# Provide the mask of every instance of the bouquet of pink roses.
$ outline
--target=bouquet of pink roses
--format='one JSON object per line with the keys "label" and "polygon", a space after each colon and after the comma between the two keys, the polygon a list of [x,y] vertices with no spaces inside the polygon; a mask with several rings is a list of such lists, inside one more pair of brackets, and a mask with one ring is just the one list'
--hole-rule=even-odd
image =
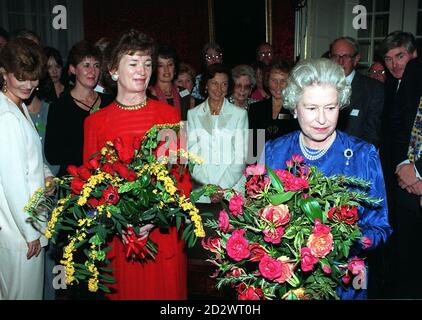
{"label": "bouquet of pink roses", "polygon": [[362,235],[357,223],[359,205],[376,206],[383,200],[369,197],[365,191],[370,187],[370,183],[358,178],[342,176],[325,176],[315,167],[304,165],[302,156],[294,156],[287,163],[287,170],[272,170],[261,165],[247,167],[246,198],[229,190],[231,197],[227,209],[220,211],[218,221],[208,220],[206,225],[215,230],[215,235],[202,241],[203,247],[212,253],[212,257],[208,260],[218,268],[213,276],[217,278],[217,288],[228,285],[237,290],[238,299],[338,299],[336,287],[362,283],[365,279],[365,265],[363,260],[356,257],[349,259],[351,247],[360,240],[364,246],[370,246],[370,240]]}

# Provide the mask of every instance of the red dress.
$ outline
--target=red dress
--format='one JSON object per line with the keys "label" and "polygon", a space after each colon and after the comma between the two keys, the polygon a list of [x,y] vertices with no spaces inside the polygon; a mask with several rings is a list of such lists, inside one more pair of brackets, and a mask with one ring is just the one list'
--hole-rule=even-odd
{"label": "red dress", "polygon": [[[150,233],[150,237],[159,247],[154,261],[150,259],[147,263],[133,262],[128,262],[123,251],[123,245],[119,237],[115,237],[110,244],[112,248],[107,255],[111,261],[114,272],[115,283],[110,286],[114,293],[106,295],[109,299],[118,300],[125,299],[178,300],[187,298],[187,260],[184,250],[184,243],[174,226],[168,233],[161,233],[157,227]],[[147,130],[156,124],[177,123],[181,120],[178,110],[158,101],[149,100],[146,106],[138,110],[123,110],[113,103],[89,116],[85,121],[84,154],[84,162],[88,160],[90,156],[99,151],[107,141],[111,141],[118,137],[125,139],[131,139],[135,136],[143,137]],[[179,186],[184,194],[189,194],[191,186],[190,179],[183,179]]]}

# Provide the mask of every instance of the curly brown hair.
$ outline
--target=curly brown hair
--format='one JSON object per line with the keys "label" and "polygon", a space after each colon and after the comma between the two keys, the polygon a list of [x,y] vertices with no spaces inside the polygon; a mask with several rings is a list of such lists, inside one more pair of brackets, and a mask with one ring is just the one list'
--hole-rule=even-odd
{"label": "curly brown hair", "polygon": [[44,77],[46,69],[46,58],[41,47],[31,40],[24,38],[15,38],[10,41],[4,46],[0,52],[0,67],[4,69],[6,73],[11,73],[19,80],[38,80]]}

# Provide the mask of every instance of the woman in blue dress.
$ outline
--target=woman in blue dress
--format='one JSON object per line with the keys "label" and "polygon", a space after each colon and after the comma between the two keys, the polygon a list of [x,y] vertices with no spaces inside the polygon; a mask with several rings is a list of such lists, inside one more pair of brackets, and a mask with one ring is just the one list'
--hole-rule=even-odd
{"label": "woman in blue dress", "polygon": [[[374,249],[386,241],[392,230],[388,222],[388,216],[385,187],[380,161],[375,147],[358,138],[351,136],[336,129],[337,122],[340,110],[349,104],[351,88],[347,83],[342,68],[325,58],[317,60],[306,60],[296,65],[287,81],[287,86],[283,91],[283,106],[291,111],[294,117],[298,119],[300,129],[270,142],[266,144],[264,157],[268,166],[274,169],[286,169],[286,160],[291,159],[292,155],[299,154],[303,156],[306,163],[317,167],[326,175],[342,174],[361,178],[371,182],[370,196],[383,199],[380,207],[374,208],[359,208],[359,224],[363,234],[369,240],[364,243],[357,244],[350,254],[351,258],[357,255],[364,258],[366,250]],[[351,289],[347,291],[339,287],[336,291],[342,299],[366,299],[365,285],[359,290]]]}

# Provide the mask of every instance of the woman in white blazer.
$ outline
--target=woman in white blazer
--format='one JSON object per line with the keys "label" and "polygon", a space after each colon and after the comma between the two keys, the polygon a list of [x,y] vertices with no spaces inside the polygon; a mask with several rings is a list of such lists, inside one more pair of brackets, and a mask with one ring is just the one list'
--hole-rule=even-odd
{"label": "woman in white blazer", "polygon": [[18,38],[9,42],[0,52],[0,71],[3,84],[0,96],[0,150],[1,154],[0,163],[0,299],[41,299],[43,291],[44,257],[43,247],[48,243],[40,231],[45,227],[45,223],[40,223],[36,226],[28,220],[28,214],[23,210],[34,192],[45,185],[45,176],[52,183],[51,173],[44,164],[43,160],[41,142],[23,100],[29,98],[37,86],[44,69],[45,61],[41,48],[29,39]]}
{"label": "woman in white blazer", "polygon": [[246,164],[248,141],[248,119],[246,110],[232,104],[225,98],[232,84],[230,70],[220,64],[215,64],[208,67],[203,76],[201,86],[202,92],[207,98],[203,103],[188,111],[188,150],[199,156],[204,160],[204,164],[195,166],[191,173],[193,180],[202,184],[214,184],[224,188],[233,188],[238,191],[243,192],[245,180],[243,173]]}

